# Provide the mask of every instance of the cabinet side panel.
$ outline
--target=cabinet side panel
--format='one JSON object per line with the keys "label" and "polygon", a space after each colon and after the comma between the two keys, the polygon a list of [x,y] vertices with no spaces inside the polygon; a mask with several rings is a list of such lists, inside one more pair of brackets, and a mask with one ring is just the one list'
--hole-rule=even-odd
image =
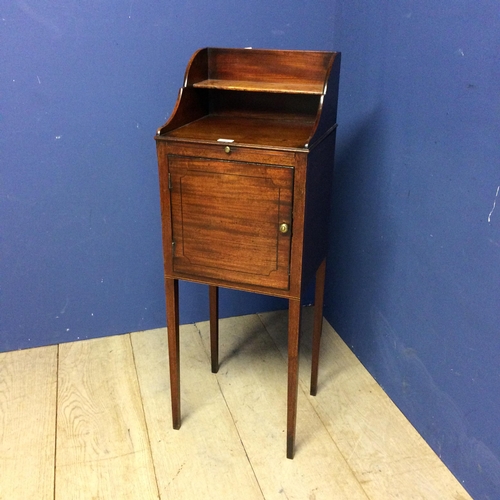
{"label": "cabinet side panel", "polygon": [[309,153],[307,172],[304,241],[304,260],[302,273],[303,279],[303,286],[307,286],[322,260],[326,257],[329,232],[329,221],[331,209],[331,196],[334,164],[335,142],[335,130]]}
{"label": "cabinet side panel", "polygon": [[169,186],[169,176],[167,156],[167,143],[158,141],[156,143],[157,150],[158,166],[160,193],[161,214],[162,226],[162,234],[163,250],[165,274],[169,276],[172,272],[172,259],[171,255],[172,251],[171,220],[170,195]]}
{"label": "cabinet side panel", "polygon": [[323,139],[326,134],[336,125],[337,116],[340,70],[341,54],[340,52],[335,54],[332,66],[328,76],[326,91],[318,111],[316,124],[313,129],[315,131],[309,141],[311,147]]}
{"label": "cabinet side panel", "polygon": [[199,119],[208,114],[209,110],[208,101],[208,89],[197,89],[190,87],[180,89],[177,101],[174,109],[169,119],[163,126],[158,129],[156,140],[162,140],[161,136],[171,131],[181,127],[191,122]]}
{"label": "cabinet side panel", "polygon": [[298,299],[301,297],[303,260],[304,244],[304,228],[305,212],[306,190],[306,181],[308,153],[296,153],[295,158],[295,168],[293,198],[293,213],[292,236],[292,242],[290,264],[290,297]]}
{"label": "cabinet side panel", "polygon": [[205,48],[197,51],[193,55],[187,66],[184,81],[184,87],[192,86],[194,84],[200,81],[204,80],[208,78],[208,57],[209,49]]}

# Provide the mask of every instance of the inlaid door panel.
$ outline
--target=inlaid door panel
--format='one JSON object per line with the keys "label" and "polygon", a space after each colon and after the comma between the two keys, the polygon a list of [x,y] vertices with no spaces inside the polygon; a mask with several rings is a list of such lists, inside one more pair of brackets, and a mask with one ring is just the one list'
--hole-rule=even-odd
{"label": "inlaid door panel", "polygon": [[173,271],[180,274],[219,279],[230,282],[255,284],[288,290],[291,231],[293,176],[293,168],[250,163],[168,155],[172,225],[173,257]]}

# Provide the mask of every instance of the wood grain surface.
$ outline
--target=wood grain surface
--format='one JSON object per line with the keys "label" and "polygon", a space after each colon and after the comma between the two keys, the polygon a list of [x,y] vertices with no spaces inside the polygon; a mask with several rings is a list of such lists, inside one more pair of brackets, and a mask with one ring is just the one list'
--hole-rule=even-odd
{"label": "wood grain surface", "polygon": [[165,328],[38,349],[0,354],[0,500],[55,499],[143,500],[244,499],[385,500],[393,498],[435,500],[472,500],[468,494],[400,412],[328,323],[324,321],[317,397],[308,396],[311,347],[312,307],[302,311],[303,325],[299,378],[296,451],[294,460],[286,460],[282,450],[286,439],[287,311],[220,320],[220,353],[218,374],[211,373],[209,321],[180,327],[183,418],[182,429],[172,430],[169,387],[167,338]]}

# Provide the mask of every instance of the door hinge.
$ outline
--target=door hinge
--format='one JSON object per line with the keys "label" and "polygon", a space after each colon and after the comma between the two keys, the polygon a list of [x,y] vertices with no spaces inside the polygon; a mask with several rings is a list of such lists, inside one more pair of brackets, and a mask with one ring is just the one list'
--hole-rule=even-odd
{"label": "door hinge", "polygon": [[172,183],[171,174],[169,171],[168,176],[168,189],[171,190],[172,190]]}
{"label": "door hinge", "polygon": [[175,241],[172,241],[172,255],[175,256],[175,248],[176,244]]}

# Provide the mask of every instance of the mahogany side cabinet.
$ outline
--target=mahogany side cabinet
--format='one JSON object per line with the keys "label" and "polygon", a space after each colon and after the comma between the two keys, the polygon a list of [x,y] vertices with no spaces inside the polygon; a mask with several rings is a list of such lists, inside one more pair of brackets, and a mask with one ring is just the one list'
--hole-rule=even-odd
{"label": "mahogany side cabinet", "polygon": [[205,48],[196,52],[189,62],[174,110],[168,121],[157,130],[156,139],[160,187],[173,427],[179,430],[181,423],[179,352],[179,303],[178,280],[186,280],[209,285],[211,368],[214,373],[218,371],[218,288],[225,287],[286,298],[289,302],[288,337],[287,458],[294,458],[298,386],[298,360],[302,294],[308,283],[315,278],[315,309],[313,331],[311,394],[316,395],[322,318],[331,188],[335,146],[340,54],[334,52],[216,48]]}

